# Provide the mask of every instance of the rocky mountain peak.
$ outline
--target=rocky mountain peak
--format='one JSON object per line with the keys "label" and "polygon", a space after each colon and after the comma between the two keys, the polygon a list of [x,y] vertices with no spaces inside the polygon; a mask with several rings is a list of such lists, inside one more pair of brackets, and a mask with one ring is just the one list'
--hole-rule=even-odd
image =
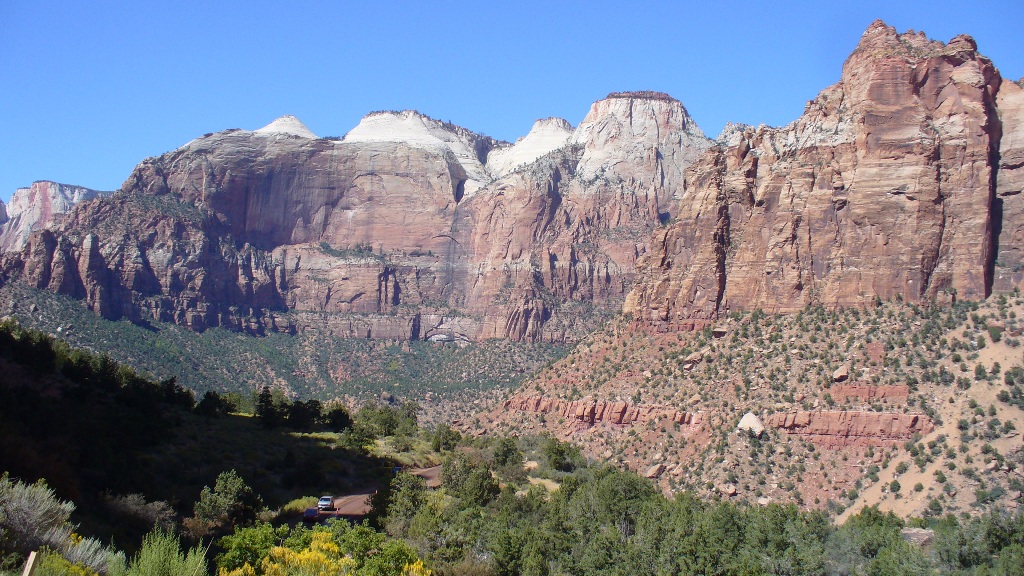
{"label": "rocky mountain peak", "polygon": [[444,155],[451,154],[466,173],[465,193],[469,195],[493,179],[483,165],[491,149],[504,143],[448,122],[443,122],[414,110],[372,112],[363,117],[359,124],[344,136],[343,141],[347,143],[372,143],[387,142],[404,144],[411,147],[424,149]]}
{"label": "rocky mountain peak", "polygon": [[[680,209],[677,222],[637,268],[653,263],[657,274],[639,280],[625,307],[638,317],[687,327],[717,316],[723,311],[754,306],[787,313],[818,302],[830,307],[861,306],[874,297],[939,302],[953,293],[962,298],[984,298],[994,289],[1008,290],[1021,281],[1022,207],[1017,199],[1021,187],[1018,100],[1014,90],[1000,89],[1000,75],[989,60],[979,55],[972,39],[959,35],[947,45],[912,31],[901,34],[879,20],[866,30],[857,48],[843,66],[842,81],[820,92],[796,121],[785,127],[735,131],[689,175],[684,189],[694,192]],[[1002,166],[992,166],[992,151],[998,148]]]}
{"label": "rocky mountain peak", "polygon": [[972,57],[977,51],[977,44],[971,36],[964,34],[954,37],[948,44],[928,38],[925,33],[912,30],[901,33],[881,20],[876,20],[867,28],[847,62],[863,58],[879,58],[902,57],[917,59],[943,55],[966,53],[967,57]]}
{"label": "rocky mountain peak", "polygon": [[17,189],[4,210],[5,218],[0,219],[0,247],[3,251],[18,250],[22,248],[33,231],[52,227],[61,220],[63,215],[70,211],[73,206],[81,202],[99,197],[108,193],[82,187],[47,181],[36,181],[30,187]]}
{"label": "rocky mountain peak", "polygon": [[528,134],[511,145],[493,149],[488,154],[486,167],[491,174],[496,177],[501,177],[513,171],[520,166],[526,165],[551,152],[566,145],[573,133],[573,129],[570,123],[564,119],[551,117],[537,120]]}
{"label": "rocky mountain peak", "polygon": [[659,162],[671,156],[671,163],[683,170],[697,159],[712,144],[692,119],[681,102],[663,93],[645,91],[641,92],[616,92],[594,103],[587,115],[574,132],[571,142],[585,146],[578,171],[585,180],[613,173],[624,158],[642,158],[650,155],[649,162]]}
{"label": "rocky mountain peak", "polygon": [[753,127],[749,125],[741,123],[735,123],[730,121],[726,123],[719,135],[715,140],[719,145],[728,146],[733,146],[737,145],[745,132]]}
{"label": "rocky mountain peak", "polygon": [[319,137],[308,129],[297,117],[290,115],[285,115],[276,119],[268,125],[254,131],[255,134],[268,136],[275,135],[284,135],[295,136],[303,138],[314,139]]}

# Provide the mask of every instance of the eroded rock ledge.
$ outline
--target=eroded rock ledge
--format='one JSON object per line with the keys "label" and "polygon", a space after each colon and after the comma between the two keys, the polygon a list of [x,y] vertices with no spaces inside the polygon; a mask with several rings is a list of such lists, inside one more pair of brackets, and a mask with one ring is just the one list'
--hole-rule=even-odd
{"label": "eroded rock ledge", "polygon": [[838,448],[850,446],[875,446],[909,440],[916,434],[927,434],[935,428],[930,418],[922,414],[901,414],[877,412],[851,411],[795,411],[770,415],[765,422],[767,426],[784,430],[788,434],[800,436],[820,446],[827,448]]}
{"label": "eroded rock ledge", "polygon": [[517,396],[505,401],[503,409],[547,414],[555,413],[568,420],[573,419],[584,424],[590,425],[604,423],[627,426],[637,422],[645,422],[655,419],[668,418],[681,425],[697,427],[703,423],[705,417],[700,413],[681,411],[671,407],[652,405],[635,405],[625,402],[604,402],[592,400],[569,401],[538,396]]}
{"label": "eroded rock ledge", "polygon": [[877,400],[891,400],[899,402],[906,402],[909,394],[909,388],[905,385],[877,385],[853,383],[849,384],[835,385],[828,391],[837,401],[850,399],[854,399],[866,402],[871,402]]}
{"label": "eroded rock ledge", "polygon": [[[909,440],[916,434],[929,434],[935,426],[927,415],[847,410],[795,411],[771,414],[764,419],[765,425],[802,438],[828,449],[855,446],[881,446]],[[502,410],[557,415],[581,429],[603,424],[625,427],[654,420],[668,419],[692,431],[702,428],[706,422],[720,417],[711,418],[703,411],[691,412],[664,405],[634,405],[624,401],[608,402],[589,399],[571,401],[535,395],[512,397],[503,403]],[[896,392],[895,390],[871,390],[875,393]],[[899,388],[889,387],[861,386],[856,388]]]}

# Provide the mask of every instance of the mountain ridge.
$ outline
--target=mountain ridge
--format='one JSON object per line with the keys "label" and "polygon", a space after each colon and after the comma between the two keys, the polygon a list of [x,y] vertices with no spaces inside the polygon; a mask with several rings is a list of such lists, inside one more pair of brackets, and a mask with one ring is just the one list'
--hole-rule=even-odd
{"label": "mountain ridge", "polygon": [[[795,122],[781,128],[727,126],[717,143],[707,138],[678,100],[659,92],[614,92],[595,104],[568,138],[569,123],[534,124],[547,130],[543,143],[499,141],[413,111],[369,113],[342,139],[315,138],[296,117],[283,117],[258,131],[218,131],[139,164],[117,194],[32,237],[24,249],[3,254],[3,277],[75,296],[106,317],[170,321],[199,330],[215,325],[248,331],[324,329],[347,336],[393,339],[509,339],[573,342],[621,307],[640,321],[680,328],[699,326],[735,308],[796,311],[805,305],[861,305],[896,295],[915,301],[979,297],[1015,286],[1024,277],[1024,240],[1022,90],[1002,77],[969,36],[959,35],[946,44],[876,21],[846,61],[840,82],[822,91]],[[262,138],[267,132],[302,137]]]}

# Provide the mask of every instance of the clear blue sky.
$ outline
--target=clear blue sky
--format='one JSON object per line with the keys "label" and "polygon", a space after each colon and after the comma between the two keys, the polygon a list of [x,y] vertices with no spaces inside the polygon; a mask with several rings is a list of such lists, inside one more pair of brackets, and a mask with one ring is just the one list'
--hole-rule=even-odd
{"label": "clear blue sky", "polygon": [[253,130],[284,114],[295,114],[320,136],[343,136],[367,111],[411,108],[497,138],[512,140],[526,133],[537,117],[558,116],[578,124],[594,101],[615,90],[662,90],[681,100],[705,132],[715,137],[726,121],[782,126],[799,116],[806,101],[839,78],[842,64],[869,23],[879,17],[900,30],[920,30],[944,42],[959,33],[970,33],[1006,78],[1024,77],[1024,1],[887,1],[567,2],[204,1],[144,2],[0,0],[0,198],[7,200],[15,188],[43,179],[116,190],[141,159],[174,149],[200,134],[235,127]]}

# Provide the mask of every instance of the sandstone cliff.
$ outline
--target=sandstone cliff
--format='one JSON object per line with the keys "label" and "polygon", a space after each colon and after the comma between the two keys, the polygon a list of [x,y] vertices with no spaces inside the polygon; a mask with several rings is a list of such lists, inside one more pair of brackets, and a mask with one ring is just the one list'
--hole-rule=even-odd
{"label": "sandstone cliff", "polygon": [[0,218],[0,251],[14,251],[23,248],[30,234],[35,231],[56,226],[62,218],[76,203],[99,197],[107,193],[80,187],[45,181],[37,181],[27,188],[20,188],[14,192],[9,204],[3,207],[3,214]]}
{"label": "sandstone cliff", "polygon": [[371,113],[341,140],[318,138],[294,117],[284,117],[257,131],[230,130],[196,139],[176,151],[142,161],[115,196],[72,211],[60,226],[35,234],[23,250],[6,253],[4,276],[80,298],[103,316],[171,321],[197,329],[221,325],[250,331],[315,329],[345,336],[450,340],[504,337],[520,340],[574,340],[602,315],[617,311],[631,283],[635,260],[644,253],[651,230],[670,213],[684,166],[710,146],[679,102],[659,93],[615,94],[596,104],[576,132],[564,120],[542,120],[517,144],[504,143],[411,111]]}
{"label": "sandstone cliff", "polygon": [[656,92],[614,93],[596,103],[576,129],[560,119],[542,119],[517,143],[506,143],[411,111],[370,113],[342,139],[319,138],[295,117],[283,117],[256,131],[230,130],[198,138],[177,150],[141,162],[115,196],[76,208],[61,222],[31,236],[24,247],[11,243],[2,262],[3,277],[82,298],[105,317],[158,318],[200,329],[220,325],[249,330],[318,330],[346,336],[451,340],[494,339],[573,341],[620,307],[641,321],[666,329],[700,326],[735,308],[791,312],[810,304],[854,306],[897,297],[912,301],[978,298],[1016,286],[1024,279],[1024,88],[1005,81],[967,35],[945,44],[875,22],[844,65],[841,80],[810,101],[800,119],[782,128],[729,125],[716,143],[707,139],[678,101]]}
{"label": "sandstone cliff", "polygon": [[686,170],[676,222],[654,234],[650,253],[639,263],[639,280],[624,309],[657,326],[691,326],[733,309],[797,310],[807,305],[860,306],[877,298],[899,297],[912,301],[986,297],[994,288],[1009,289],[1021,281],[1020,222],[1021,89],[1002,80],[991,62],[979,54],[972,38],[960,35],[945,45],[912,32],[901,34],[879,21],[869,28],[843,67],[842,79],[809,102],[799,120],[783,128],[730,126],[719,145]]}

